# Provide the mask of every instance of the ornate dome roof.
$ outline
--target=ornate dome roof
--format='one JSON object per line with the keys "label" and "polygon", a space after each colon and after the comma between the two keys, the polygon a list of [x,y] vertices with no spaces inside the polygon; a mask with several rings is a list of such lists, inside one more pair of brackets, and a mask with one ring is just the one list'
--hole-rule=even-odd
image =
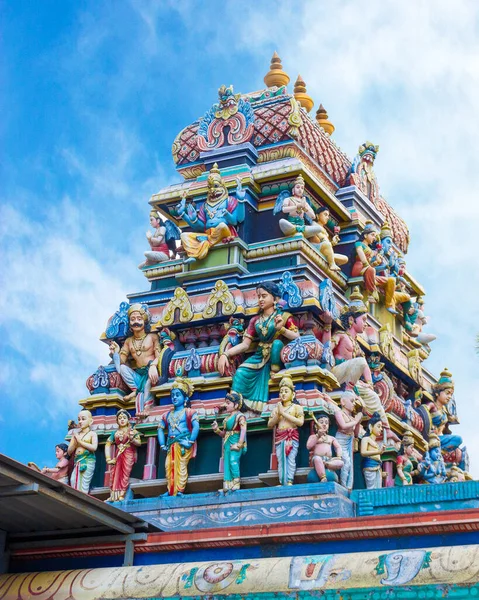
{"label": "ornate dome roof", "polygon": [[409,239],[408,227],[383,198],[379,195],[375,181],[376,193],[371,195],[368,188],[360,185],[360,177],[354,177],[354,165],[359,163],[358,157],[352,162],[338,147],[331,138],[317,122],[312,120],[293,95],[287,92],[286,86],[274,87],[243,95],[234,93],[232,87],[222,86],[219,91],[219,102],[214,104],[204,117],[189,125],[180,132],[173,143],[172,154],[178,168],[182,168],[200,161],[200,153],[220,147],[225,144],[236,144],[249,141],[260,153],[273,145],[283,145],[289,142],[297,144],[320,168],[330,180],[334,190],[352,184],[357,185],[392,226],[394,240],[402,251],[406,252]]}

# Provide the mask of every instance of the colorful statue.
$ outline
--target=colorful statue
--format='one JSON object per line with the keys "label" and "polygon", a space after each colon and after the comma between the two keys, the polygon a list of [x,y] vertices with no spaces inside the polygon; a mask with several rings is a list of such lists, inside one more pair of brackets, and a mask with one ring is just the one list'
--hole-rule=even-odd
{"label": "colorful statue", "polygon": [[434,430],[438,437],[442,451],[446,453],[449,453],[459,448],[463,441],[461,437],[450,433],[449,426],[450,423],[458,423],[453,395],[454,395],[454,383],[452,379],[452,375],[446,368],[441,372],[439,382],[433,386],[432,391],[435,402],[426,405],[429,410]]}
{"label": "colorful statue", "polygon": [[335,361],[332,371],[341,385],[345,384],[347,390],[356,389],[367,411],[372,414],[376,412],[380,414],[384,426],[387,430],[388,436],[395,437],[390,430],[387,417],[378,395],[374,390],[371,372],[366,360],[357,340],[357,336],[364,332],[367,320],[367,309],[363,302],[359,289],[355,287],[350,297],[348,305],[344,307],[340,316],[340,320],[345,331],[337,331],[331,339],[331,347]]}
{"label": "colorful statue", "polygon": [[414,303],[410,301],[404,304],[403,305],[404,326],[407,332],[421,344],[428,344],[435,340],[437,336],[433,334],[423,332],[422,329],[428,323],[428,318],[424,313],[424,298],[419,295]]}
{"label": "colorful statue", "polygon": [[290,377],[284,377],[281,381],[279,387],[279,396],[280,400],[273,409],[270,417],[268,421],[268,428],[276,427],[274,440],[275,450],[278,462],[278,472],[279,480],[281,485],[293,485],[296,468],[296,460],[299,448],[299,433],[298,428],[304,424],[304,412],[295,397],[295,390],[293,382]]}
{"label": "colorful statue", "polygon": [[28,463],[29,467],[38,472],[42,473],[55,480],[69,485],[69,480],[70,462],[68,452],[68,447],[66,443],[61,443],[55,446],[55,455],[58,462],[54,467],[50,468],[46,466],[41,469],[33,462]]}
{"label": "colorful statue", "polygon": [[341,405],[340,409],[335,406],[335,418],[338,428],[335,437],[341,447],[341,456],[344,464],[341,469],[340,478],[340,484],[348,490],[352,490],[354,478],[353,458],[354,448],[354,440],[359,434],[361,427],[360,423],[364,415],[361,411],[354,415],[356,397],[354,393],[350,391],[342,392],[340,401]]}
{"label": "colorful statue", "polygon": [[223,456],[224,472],[223,493],[235,491],[240,489],[240,460],[242,455],[246,453],[246,442],[247,424],[246,419],[243,413],[244,409],[243,399],[240,393],[232,391],[226,395],[224,409],[228,415],[224,418],[222,430],[216,420],[212,423],[212,430],[223,438]]}
{"label": "colorful statue", "polygon": [[150,223],[154,229],[153,235],[149,230],[146,234],[147,239],[150,245],[151,250],[144,253],[146,261],[139,265],[140,269],[146,266],[154,265],[168,260],[176,255],[176,240],[180,239],[181,230],[171,221],[166,220],[162,223],[159,212],[153,209],[150,213]]}
{"label": "colorful statue", "polygon": [[410,459],[414,451],[414,438],[411,432],[406,431],[402,439],[402,440],[399,452],[396,458],[396,475],[394,480],[395,486],[405,486],[413,484],[413,465]]}
{"label": "colorful statue", "polygon": [[218,370],[223,377],[226,372],[229,360],[249,349],[253,340],[259,342],[256,352],[244,361],[238,368],[233,376],[232,389],[243,395],[246,406],[255,411],[261,412],[269,397],[268,388],[270,373],[279,371],[282,367],[280,356],[284,344],[281,338],[291,341],[299,336],[297,325],[291,314],[282,310],[277,304],[280,299],[280,290],[277,284],[269,281],[259,285],[256,289],[259,307],[259,314],[251,319],[242,342],[237,345],[226,350],[218,362]]}
{"label": "colorful statue", "polygon": [[291,236],[302,233],[307,239],[319,235],[322,229],[320,225],[314,223],[315,213],[308,199],[304,196],[305,184],[304,180],[301,174],[295,179],[291,195],[288,190],[282,191],[278,196],[273,211],[273,215],[283,212],[288,217],[280,219],[279,224],[282,233],[286,236]]}
{"label": "colorful statue", "polygon": [[360,235],[358,241],[355,245],[355,261],[352,268],[352,277],[362,276],[364,281],[365,288],[369,295],[368,300],[369,303],[377,303],[379,299],[377,288],[379,287],[384,290],[386,308],[391,312],[396,313],[394,299],[394,295],[396,283],[394,277],[377,275],[375,267],[384,264],[382,256],[379,251],[374,251],[372,247],[377,237],[378,233],[373,223],[368,221]]}
{"label": "colorful statue", "polygon": [[340,470],[344,465],[342,458],[342,448],[338,441],[332,436],[328,435],[329,427],[330,423],[328,414],[320,414],[318,418],[312,414],[315,425],[316,433],[309,436],[306,446],[310,453],[310,461],[321,483],[328,481],[327,471],[329,471],[332,475],[331,479],[336,479],[335,472]]}
{"label": "colorful statue", "polygon": [[244,221],[245,215],[245,208],[244,201],[246,193],[241,186],[241,179],[237,178],[236,198],[229,196],[228,191],[216,163],[210,170],[207,182],[208,188],[206,200],[198,211],[192,204],[186,205],[186,195],[176,207],[177,215],[185,220],[194,232],[181,232],[181,241],[188,257],[184,262],[188,263],[204,259],[207,255],[210,248],[224,240],[228,240],[238,236],[235,227]]}
{"label": "colorful statue", "polygon": [[[137,459],[137,449],[141,444],[141,439],[140,434],[135,428],[130,425],[130,415],[125,409],[120,409],[116,415],[116,420],[118,425],[118,429],[110,435],[105,445],[105,454],[107,464],[112,465],[110,477],[110,493],[109,502],[123,501],[129,486],[129,481],[132,469]],[[112,452],[112,446],[116,447],[116,453]]]}
{"label": "colorful statue", "polygon": [[[219,352],[219,356],[221,356],[228,350],[239,345],[243,339],[244,331],[244,319],[242,319],[231,317],[227,326],[226,327],[226,332],[220,344]],[[235,356],[232,360],[229,360],[225,365],[223,376],[232,376],[235,372],[241,361],[239,356]]]}
{"label": "colorful statue", "polygon": [[[188,463],[196,454],[196,442],[199,432],[199,426],[198,413],[189,407],[190,403],[190,398],[194,390],[193,385],[185,378],[177,377],[172,385],[171,400],[174,408],[163,415],[159,424],[158,437],[160,448],[167,452],[165,467],[168,490],[164,495],[177,496],[183,496],[188,478]],[[167,438],[164,434],[167,429]]]}
{"label": "colorful statue", "polygon": [[460,468],[455,464],[452,464],[447,472],[447,482],[462,482],[467,480],[466,473]]}
{"label": "colorful statue", "polygon": [[116,369],[128,387],[132,390],[131,394],[125,396],[124,400],[136,399],[136,414],[138,418],[147,416],[150,408],[153,404],[153,398],[150,388],[158,383],[158,364],[160,352],[158,337],[156,333],[150,333],[149,314],[141,304],[132,304],[128,310],[129,326],[134,335],[127,338],[121,349],[115,341],[111,341],[109,346],[111,355]]}
{"label": "colorful statue", "polygon": [[334,253],[333,247],[338,244],[340,240],[339,235],[339,227],[333,226],[334,235],[331,240],[326,227],[330,221],[330,213],[328,207],[320,207],[316,212],[316,221],[320,228],[319,232],[316,236],[312,237],[310,241],[315,244],[320,252],[326,259],[331,270],[336,271],[340,270],[340,265],[345,265],[348,261],[348,257],[338,253]]}
{"label": "colorful statue", "polygon": [[88,494],[90,489],[90,485],[94,474],[96,461],[95,453],[98,447],[98,438],[96,433],[90,429],[93,422],[93,418],[91,412],[87,410],[81,410],[78,415],[78,424],[79,432],[73,433],[68,448],[68,454],[74,457],[74,467],[70,477],[70,484],[73,488]]}
{"label": "colorful statue", "polygon": [[443,458],[441,452],[441,444],[439,438],[436,434],[431,434],[429,437],[429,451],[426,452],[423,459],[418,463],[417,473],[422,482],[426,484],[433,484],[442,483],[445,481],[447,474]]}
{"label": "colorful statue", "polygon": [[374,413],[371,418],[368,425],[369,435],[362,438],[360,446],[360,451],[362,458],[362,469],[367,489],[376,489],[382,487],[382,466],[381,455],[383,451],[383,444],[379,441],[383,436],[383,426],[380,413]]}
{"label": "colorful statue", "polygon": [[169,328],[165,327],[160,330],[158,335],[159,339],[158,373],[159,373],[158,385],[161,385],[167,382],[169,377],[169,366],[175,352],[175,343],[176,335]]}

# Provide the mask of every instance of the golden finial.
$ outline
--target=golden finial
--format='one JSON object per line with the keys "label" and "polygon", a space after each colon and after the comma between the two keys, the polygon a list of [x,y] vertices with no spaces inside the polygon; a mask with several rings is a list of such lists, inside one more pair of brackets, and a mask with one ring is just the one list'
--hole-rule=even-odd
{"label": "golden finial", "polygon": [[265,75],[264,80],[265,84],[269,87],[279,87],[287,85],[290,81],[290,77],[281,69],[283,69],[280,58],[275,51],[271,60],[270,71]]}
{"label": "golden finial", "polygon": [[314,101],[306,92],[306,85],[304,81],[299,74],[294,86],[294,96],[301,106],[309,113],[314,105]]}
{"label": "golden finial", "polygon": [[322,104],[320,104],[319,108],[316,113],[316,120],[320,127],[324,129],[326,133],[330,135],[334,132],[335,128],[331,121],[328,120],[328,115],[326,110]]}

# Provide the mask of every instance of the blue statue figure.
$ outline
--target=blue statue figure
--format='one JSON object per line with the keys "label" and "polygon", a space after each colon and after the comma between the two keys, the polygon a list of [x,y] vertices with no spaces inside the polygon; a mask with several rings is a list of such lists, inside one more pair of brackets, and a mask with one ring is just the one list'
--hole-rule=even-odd
{"label": "blue statue figure", "polygon": [[418,463],[417,473],[422,482],[428,484],[435,484],[442,483],[445,481],[447,474],[443,458],[442,457],[440,443],[438,436],[432,433],[429,439],[429,451],[425,453],[424,459]]}
{"label": "blue statue figure", "polygon": [[206,201],[198,210],[191,204],[186,205],[186,195],[176,207],[177,215],[183,218],[194,231],[181,233],[181,242],[188,256],[186,263],[204,259],[207,255],[211,247],[225,240],[230,240],[238,235],[235,227],[245,220],[245,208],[244,201],[246,193],[242,188],[240,178],[237,178],[236,198],[229,196],[228,191],[216,163],[210,170],[207,182],[208,189]]}
{"label": "blue statue figure", "polygon": [[[172,387],[171,398],[173,409],[163,415],[159,424],[158,437],[160,448],[167,452],[165,467],[168,490],[164,495],[177,496],[183,495],[188,479],[188,464],[191,458],[196,455],[196,440],[198,436],[200,427],[197,412],[189,407],[189,400],[194,390],[193,385],[186,379],[177,377]],[[167,429],[167,438],[164,434]]]}

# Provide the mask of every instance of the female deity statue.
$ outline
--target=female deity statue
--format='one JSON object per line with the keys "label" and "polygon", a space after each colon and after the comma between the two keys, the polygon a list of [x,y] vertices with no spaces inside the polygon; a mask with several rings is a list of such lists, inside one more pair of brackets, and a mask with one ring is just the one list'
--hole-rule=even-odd
{"label": "female deity statue", "polygon": [[[328,415],[321,415],[317,419],[313,413],[313,419],[315,423],[316,433],[312,435],[308,438],[306,446],[310,453],[311,464],[315,470],[320,482],[328,482],[327,471],[333,472],[338,471],[345,465],[342,459],[342,449],[338,441],[332,436],[328,435],[328,432],[330,423]],[[335,454],[333,456],[333,447]]]}
{"label": "female deity statue", "polygon": [[[188,463],[196,454],[196,442],[199,432],[199,426],[198,413],[189,407],[191,396],[194,390],[193,385],[185,378],[177,377],[172,387],[171,398],[173,409],[163,415],[159,424],[158,437],[160,448],[167,452],[165,467],[168,491],[163,495],[178,496],[183,496],[188,478]],[[164,435],[167,430],[167,436]]]}
{"label": "female deity statue", "polygon": [[228,413],[223,422],[223,428],[221,430],[216,420],[212,424],[212,430],[223,438],[223,456],[224,472],[223,493],[235,491],[240,489],[240,460],[243,454],[246,453],[246,442],[247,424],[246,419],[243,413],[244,409],[242,394],[232,391],[226,395],[223,409]]}
{"label": "female deity statue", "polygon": [[[129,485],[129,481],[132,469],[137,459],[137,449],[141,444],[140,434],[135,428],[130,425],[130,415],[125,409],[120,409],[116,415],[116,420],[119,428],[114,432],[112,432],[105,445],[105,454],[107,464],[112,465],[110,480],[110,493],[109,502],[123,501]],[[112,452],[112,445],[116,446],[116,454]]]}
{"label": "female deity statue", "polygon": [[259,285],[256,289],[259,307],[259,314],[252,318],[244,335],[242,342],[225,350],[218,360],[218,369],[221,375],[225,375],[230,359],[248,350],[253,340],[258,342],[257,350],[238,367],[232,381],[232,389],[242,394],[246,406],[254,411],[262,412],[264,405],[268,400],[268,384],[271,372],[277,372],[283,367],[280,357],[281,351],[284,346],[282,339],[289,341],[296,339],[299,335],[298,328],[295,321],[290,313],[282,311],[277,304],[281,294],[279,286],[272,282],[266,282]]}
{"label": "female deity statue", "polygon": [[275,451],[278,462],[278,472],[279,480],[281,485],[293,485],[296,468],[296,460],[299,448],[299,433],[298,428],[304,424],[304,411],[295,397],[295,390],[293,382],[290,377],[285,377],[280,381],[279,392],[280,400],[273,409],[268,424],[269,429],[275,427]]}
{"label": "female deity statue", "polygon": [[454,392],[454,383],[452,379],[452,374],[446,369],[441,372],[439,382],[433,386],[432,391],[434,402],[427,404],[435,431],[439,438],[442,451],[448,453],[458,449],[463,440],[460,436],[452,434],[449,429],[449,424],[458,422],[457,416],[454,409],[455,408],[453,396]]}
{"label": "female deity statue", "polygon": [[368,425],[369,435],[362,438],[360,447],[360,451],[362,458],[362,469],[367,489],[376,489],[382,487],[382,466],[381,455],[383,451],[382,443],[379,442],[383,435],[383,425],[379,413],[374,413],[371,418]]}
{"label": "female deity statue", "polygon": [[78,421],[79,433],[73,433],[68,448],[68,455],[74,455],[74,467],[70,479],[70,483],[73,488],[88,494],[93,476],[96,462],[95,452],[98,447],[98,438],[96,433],[90,429],[93,419],[91,412],[87,410],[80,410],[78,417]]}
{"label": "female deity statue", "polygon": [[153,265],[170,260],[170,252],[173,257],[176,252],[176,240],[180,239],[181,230],[172,222],[168,220],[162,223],[158,211],[152,210],[150,213],[150,223],[154,230],[152,234],[149,230],[146,234],[147,239],[150,246],[151,250],[144,253],[146,261],[139,265],[140,269],[146,266]]}
{"label": "female deity statue", "polygon": [[396,282],[394,277],[377,275],[375,267],[383,264],[383,258],[379,252],[372,249],[373,242],[377,239],[378,233],[372,222],[366,222],[365,229],[360,233],[359,240],[355,245],[355,261],[352,268],[352,277],[362,276],[364,281],[365,288],[369,295],[368,299],[369,303],[377,303],[379,299],[377,288],[379,287],[383,289],[385,294],[385,303],[388,310],[396,315],[394,297]]}
{"label": "female deity statue", "polygon": [[55,446],[55,455],[58,462],[54,467],[50,468],[45,466],[45,467],[41,469],[33,462],[29,462],[28,466],[38,472],[40,472],[55,480],[68,485],[69,483],[69,476],[70,464],[68,452],[68,447],[66,443],[61,443]]}
{"label": "female deity statue", "polygon": [[339,243],[340,239],[338,234],[339,232],[339,227],[335,229],[335,233],[331,240],[326,228],[326,226],[330,219],[330,213],[328,208],[323,206],[316,211],[316,221],[321,230],[309,240],[316,245],[318,249],[327,260],[330,270],[336,271],[340,271],[340,265],[345,265],[348,261],[348,257],[342,254],[334,253],[333,247]]}
{"label": "female deity statue", "polygon": [[412,472],[413,474],[413,465],[410,459],[414,450],[414,440],[413,436],[410,432],[406,432],[403,437],[400,449],[396,459],[396,467],[397,473],[394,480],[395,486],[404,486],[411,485],[413,482]]}

